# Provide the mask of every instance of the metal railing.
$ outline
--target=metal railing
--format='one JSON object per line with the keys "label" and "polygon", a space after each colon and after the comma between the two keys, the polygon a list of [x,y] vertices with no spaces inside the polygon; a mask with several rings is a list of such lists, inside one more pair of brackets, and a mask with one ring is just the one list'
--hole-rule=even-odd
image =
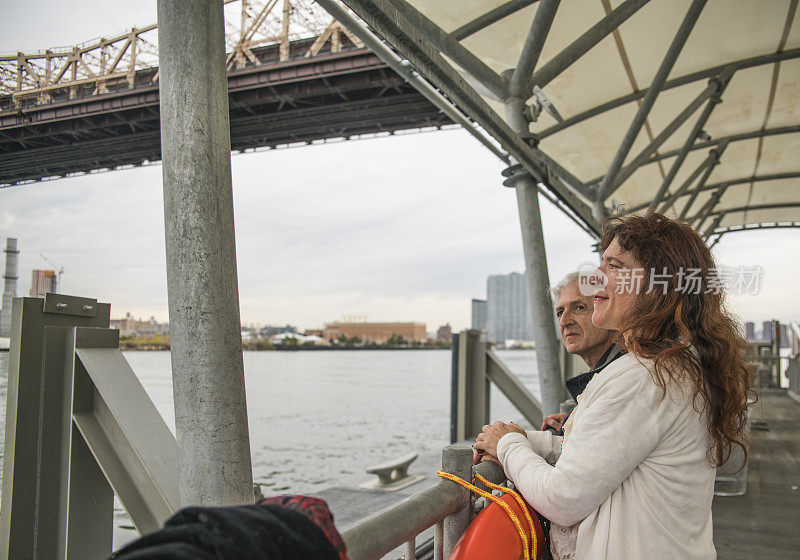
{"label": "metal railing", "polygon": [[800,400],[800,355],[790,358],[789,359],[789,366],[787,370],[787,375],[789,382],[788,390],[794,394]]}
{"label": "metal railing", "polygon": [[89,299],[48,293],[45,298],[16,298],[13,303],[8,379],[0,526],[0,557],[8,559],[52,558],[89,560],[107,558],[112,550],[114,497],[115,493],[141,535],[156,530],[180,507],[176,441],[119,349],[119,331],[108,329],[111,306]]}
{"label": "metal railing", "polygon": [[792,346],[792,355],[788,360],[788,368],[786,372],[789,383],[789,390],[793,397],[800,401],[800,324],[791,322],[790,327]]}
{"label": "metal railing", "polygon": [[[402,501],[363,519],[343,530],[342,535],[347,548],[348,557],[352,560],[377,560],[404,544],[405,552],[404,560],[415,559],[416,537],[430,527],[434,527],[434,560],[442,560],[447,558],[469,523],[470,492],[449,480],[442,480],[436,484]],[[463,479],[471,481],[473,470],[471,448],[464,446],[450,446],[443,450],[442,469]],[[505,475],[499,466],[491,462],[485,462],[473,468],[489,481],[498,484],[505,480]]]}
{"label": "metal railing", "polygon": [[518,378],[486,344],[480,337],[480,332],[473,330],[466,330],[453,336],[452,349],[451,422],[451,443],[475,437],[489,421],[490,397],[489,384],[494,383],[510,402],[520,411],[531,426],[538,427],[542,421],[542,406],[539,400],[522,384]]}
{"label": "metal railing", "polygon": [[753,368],[755,377],[754,382],[754,387],[760,389],[777,389],[781,387],[781,358],[778,347],[775,341],[753,341],[748,344],[746,355],[748,360]]}

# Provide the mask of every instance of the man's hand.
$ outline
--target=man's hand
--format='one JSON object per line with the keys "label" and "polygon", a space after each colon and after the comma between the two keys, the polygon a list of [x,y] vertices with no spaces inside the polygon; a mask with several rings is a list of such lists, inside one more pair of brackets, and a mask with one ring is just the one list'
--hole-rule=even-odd
{"label": "man's hand", "polygon": [[545,431],[552,427],[557,432],[559,431],[569,415],[566,413],[559,413],[557,414],[553,414],[548,416],[543,419],[543,423],[540,431]]}

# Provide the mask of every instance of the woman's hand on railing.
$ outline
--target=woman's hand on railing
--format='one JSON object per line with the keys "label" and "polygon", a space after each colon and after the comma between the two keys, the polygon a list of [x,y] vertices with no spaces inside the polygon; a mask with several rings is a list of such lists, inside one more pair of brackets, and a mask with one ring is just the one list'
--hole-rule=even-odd
{"label": "woman's hand on railing", "polygon": [[502,467],[502,465],[497,458],[485,452],[480,450],[474,449],[473,461],[473,465],[477,465],[484,462],[490,461],[496,463]]}
{"label": "woman's hand on railing", "polygon": [[519,426],[512,422],[507,424],[501,421],[497,421],[490,425],[483,426],[482,431],[477,437],[476,442],[473,446],[474,449],[483,451],[495,457],[497,456],[497,445],[499,441],[504,435],[514,432],[520,433],[527,436],[526,432]]}

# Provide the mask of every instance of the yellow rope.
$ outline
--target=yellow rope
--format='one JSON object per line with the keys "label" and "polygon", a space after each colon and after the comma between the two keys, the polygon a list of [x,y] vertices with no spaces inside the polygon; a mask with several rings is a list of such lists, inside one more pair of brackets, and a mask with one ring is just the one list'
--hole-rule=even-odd
{"label": "yellow rope", "polygon": [[503,486],[492,483],[476,472],[475,477],[476,478],[488,487],[501,492],[509,494],[513,497],[520,507],[524,514],[528,523],[532,540],[531,547],[532,552],[537,551],[537,539],[535,526],[532,518],[529,512],[527,505],[523,499],[518,493],[511,489]]}
{"label": "yellow rope", "polygon": [[[440,470],[436,474],[440,477],[452,481],[489,500],[501,507],[507,514],[514,524],[521,539],[523,547],[524,560],[530,560],[530,552],[527,535],[519,519],[508,504],[497,497],[458,477]],[[532,520],[529,515],[526,508],[522,502],[521,506],[531,526],[531,536],[533,540],[533,550],[536,550],[536,536]],[[477,475],[484,483],[488,482],[479,475]],[[489,483],[490,487],[496,486]],[[510,493],[515,494],[514,492],[509,490]],[[519,496],[514,496],[516,500]],[[518,503],[522,498],[518,498]]]}

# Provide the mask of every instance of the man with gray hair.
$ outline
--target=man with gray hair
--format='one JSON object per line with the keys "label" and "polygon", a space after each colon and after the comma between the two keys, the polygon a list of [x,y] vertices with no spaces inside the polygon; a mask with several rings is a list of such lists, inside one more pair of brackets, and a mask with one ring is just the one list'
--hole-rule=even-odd
{"label": "man with gray hair", "polygon": [[[574,400],[585,388],[592,376],[621,355],[621,348],[615,344],[618,332],[601,328],[594,325],[591,320],[593,309],[593,297],[580,292],[580,273],[572,272],[562,279],[551,291],[556,302],[555,309],[562,340],[567,352],[580,356],[591,370],[566,381],[567,388]],[[560,430],[568,415],[563,413],[545,417],[541,430],[549,429]]]}

